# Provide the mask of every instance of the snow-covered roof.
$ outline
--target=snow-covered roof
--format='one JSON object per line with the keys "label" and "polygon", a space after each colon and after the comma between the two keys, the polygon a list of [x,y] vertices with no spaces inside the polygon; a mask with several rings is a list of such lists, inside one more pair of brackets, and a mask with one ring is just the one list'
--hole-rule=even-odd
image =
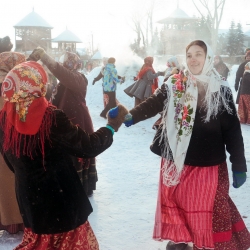
{"label": "snow-covered roof", "polygon": [[179,8],[178,8],[172,12],[168,17],[169,18],[190,18],[184,11]]}
{"label": "snow-covered roof", "polygon": [[186,14],[183,10],[178,7],[176,8],[178,9],[176,9],[166,18],[159,21],[157,22],[160,23],[164,23],[169,21],[170,20],[194,20],[199,18],[195,17],[191,17]]}
{"label": "snow-covered roof", "polygon": [[82,42],[74,33],[67,29],[66,30],[56,37],[57,38],[52,39],[52,42],[61,42],[76,43],[82,43]]}
{"label": "snow-covered roof", "polygon": [[41,27],[50,28],[52,29],[53,27],[38,14],[33,10],[31,13],[26,16],[20,21],[15,25],[14,24],[14,28],[23,27]]}
{"label": "snow-covered roof", "polygon": [[101,60],[103,57],[99,51],[97,51],[92,57],[91,59],[94,60]]}

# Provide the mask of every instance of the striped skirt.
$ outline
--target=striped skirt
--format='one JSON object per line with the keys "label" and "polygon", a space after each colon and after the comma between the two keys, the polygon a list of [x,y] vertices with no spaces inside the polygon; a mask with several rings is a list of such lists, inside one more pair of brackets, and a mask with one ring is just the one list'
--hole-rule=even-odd
{"label": "striped skirt", "polygon": [[75,229],[68,232],[55,234],[36,234],[32,232],[30,228],[25,228],[23,237],[22,242],[13,250],[72,250],[99,250],[99,246],[97,240],[91,227],[88,221],[82,225]]}
{"label": "striped skirt", "polygon": [[4,230],[11,234],[15,234],[19,232],[20,231],[24,231],[24,224],[22,223],[18,224],[6,225],[2,225],[0,222],[0,230]]}
{"label": "striped skirt", "polygon": [[160,177],[159,189],[154,231],[152,236],[156,240],[170,240],[179,243],[183,243],[194,242],[194,249],[211,249],[220,250],[224,249],[231,250],[247,250],[250,246],[250,235],[235,205],[229,196],[229,183],[228,172],[226,162],[216,166],[206,167],[185,166],[180,182],[177,186],[169,187],[165,186],[162,181],[162,174]]}

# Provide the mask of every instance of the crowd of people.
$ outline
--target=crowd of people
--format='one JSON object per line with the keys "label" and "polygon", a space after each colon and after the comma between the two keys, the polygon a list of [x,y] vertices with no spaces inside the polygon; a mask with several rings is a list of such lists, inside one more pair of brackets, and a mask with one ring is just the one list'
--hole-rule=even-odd
{"label": "crowd of people", "polygon": [[[161,157],[160,178],[153,236],[154,240],[168,240],[166,250],[216,249],[248,250],[250,246],[250,234],[229,194],[229,175],[226,160],[226,151],[229,153],[233,178],[233,188],[240,188],[245,182],[247,169],[240,123],[250,125],[250,52],[246,52],[246,61],[239,66],[236,77],[235,88],[239,93],[239,106],[237,111],[231,90],[226,80],[228,76],[229,69],[220,56],[214,56],[209,44],[197,39],[186,46],[186,66],[181,65],[176,57],[168,58],[166,70],[155,72],[153,65],[153,57],[147,56],[132,85],[125,89],[125,93],[135,98],[134,108],[129,110],[116,99],[117,84],[125,80],[118,73],[115,66],[116,59],[111,57],[104,60],[104,65],[92,84],[102,79],[104,108],[100,115],[105,119],[106,125],[95,131],[86,101],[88,79],[78,70],[82,67],[80,59],[75,53],[66,51],[57,63],[43,48],[37,47],[27,59],[20,53],[10,51],[13,46],[9,38],[0,39],[0,81],[1,85],[0,138],[0,229],[13,233],[24,230],[22,241],[14,250],[71,249],[99,249],[98,242],[88,220],[92,208],[88,198],[96,188],[97,172],[95,157],[107,149],[112,145],[114,134],[123,123],[129,127],[160,113],[161,117],[156,123],[156,133],[151,146],[151,151]],[[164,76],[163,84],[158,86],[158,76]]]}

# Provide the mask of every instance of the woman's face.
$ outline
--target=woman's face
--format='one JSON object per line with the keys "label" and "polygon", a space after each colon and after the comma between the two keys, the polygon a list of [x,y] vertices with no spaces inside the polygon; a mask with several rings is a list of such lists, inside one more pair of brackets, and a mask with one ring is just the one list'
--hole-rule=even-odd
{"label": "woman's face", "polygon": [[192,45],[188,50],[186,54],[186,59],[187,65],[192,74],[197,75],[201,74],[203,67],[205,62],[206,56],[205,52],[203,48],[197,45]]}

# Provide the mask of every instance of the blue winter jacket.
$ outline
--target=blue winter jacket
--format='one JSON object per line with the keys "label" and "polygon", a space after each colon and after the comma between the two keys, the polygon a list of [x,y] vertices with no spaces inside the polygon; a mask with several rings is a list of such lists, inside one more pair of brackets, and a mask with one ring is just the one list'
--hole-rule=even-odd
{"label": "blue winter jacket", "polygon": [[104,71],[103,86],[104,92],[112,92],[116,91],[116,84],[120,82],[120,80],[118,78],[117,71],[114,64],[109,63],[105,65]]}

